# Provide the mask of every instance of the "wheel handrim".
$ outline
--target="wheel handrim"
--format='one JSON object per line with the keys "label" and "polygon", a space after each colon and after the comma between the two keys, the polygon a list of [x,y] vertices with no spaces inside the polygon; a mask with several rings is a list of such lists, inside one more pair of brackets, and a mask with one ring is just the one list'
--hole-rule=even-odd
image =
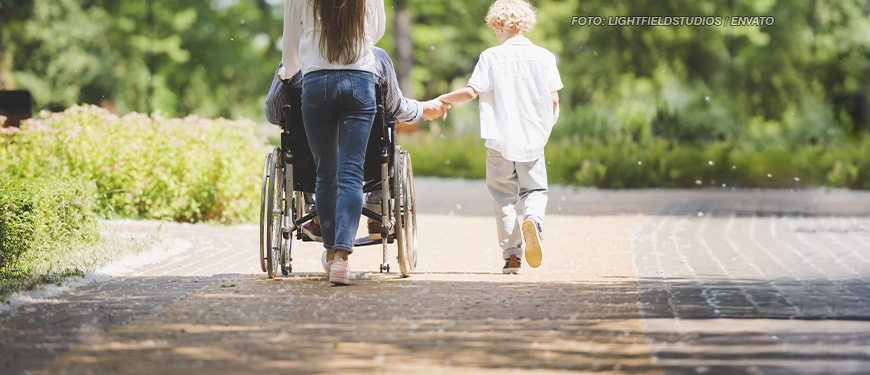
{"label": "wheel handrim", "polygon": [[396,194],[394,198],[395,202],[395,219],[397,227],[395,231],[397,237],[399,270],[403,277],[408,277],[411,269],[410,263],[409,250],[406,233],[407,224],[405,219],[406,215],[404,209],[405,205],[404,202],[406,174],[404,153],[398,145],[395,154],[395,161],[394,165],[395,171],[394,177]]}
{"label": "wheel handrim", "polygon": [[406,236],[409,244],[410,266],[411,270],[415,270],[417,265],[417,233],[416,212],[415,195],[413,175],[413,171],[410,154],[406,152],[405,154],[406,166],[406,180],[404,186],[407,192],[405,196],[406,211],[406,217],[410,219],[406,225]]}
{"label": "wheel handrim", "polygon": [[276,147],[272,154],[270,165],[270,178],[268,199],[267,224],[267,272],[269,277],[273,278],[276,276],[280,262],[281,239],[282,239],[280,231],[281,225],[280,217],[282,196],[282,179],[280,173],[280,149]]}
{"label": "wheel handrim", "polygon": [[260,263],[262,272],[266,272],[265,248],[266,236],[266,205],[268,189],[267,188],[270,181],[269,172],[270,163],[272,154],[270,153],[266,155],[263,170],[261,193],[260,215],[259,228],[260,245],[259,247]]}

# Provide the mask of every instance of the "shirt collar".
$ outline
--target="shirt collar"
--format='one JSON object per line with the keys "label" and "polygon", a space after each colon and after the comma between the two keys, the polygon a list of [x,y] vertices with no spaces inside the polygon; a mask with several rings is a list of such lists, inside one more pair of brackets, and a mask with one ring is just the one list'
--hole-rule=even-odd
{"label": "shirt collar", "polygon": [[512,37],[507,40],[502,44],[504,45],[524,45],[531,44],[531,41],[529,39],[522,35],[519,35]]}

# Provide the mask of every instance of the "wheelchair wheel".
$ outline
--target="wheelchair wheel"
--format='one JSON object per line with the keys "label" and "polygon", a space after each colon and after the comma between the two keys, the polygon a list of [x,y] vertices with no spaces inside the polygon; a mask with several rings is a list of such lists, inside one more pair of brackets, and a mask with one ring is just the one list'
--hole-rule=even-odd
{"label": "wheelchair wheel", "polygon": [[395,230],[398,248],[398,260],[400,272],[403,277],[409,277],[411,269],[411,244],[407,229],[411,221],[406,214],[409,191],[407,185],[407,158],[400,146],[396,146],[395,151],[395,161],[394,166],[397,170],[394,174],[394,196],[395,202],[394,207],[396,223],[397,225]]}
{"label": "wheelchair wheel", "polygon": [[272,152],[269,169],[270,173],[270,181],[268,185],[267,208],[267,228],[266,255],[267,271],[269,278],[273,278],[277,275],[279,268],[282,249],[282,232],[281,234],[284,193],[282,172],[280,159],[281,153],[280,148],[276,147]]}
{"label": "wheelchair wheel", "polygon": [[270,177],[269,170],[272,153],[266,154],[263,170],[262,184],[261,193],[261,197],[259,229],[260,238],[259,255],[260,263],[262,272],[266,272],[265,248],[266,238],[266,208],[267,194],[268,192],[267,187],[270,181]]}
{"label": "wheelchair wheel", "polygon": [[417,234],[416,207],[413,172],[410,154],[404,151],[404,157],[405,163],[403,170],[405,177],[405,181],[402,187],[405,189],[403,205],[404,217],[407,220],[405,224],[405,236],[409,249],[408,253],[410,257],[409,261],[411,270],[415,270],[417,265]]}

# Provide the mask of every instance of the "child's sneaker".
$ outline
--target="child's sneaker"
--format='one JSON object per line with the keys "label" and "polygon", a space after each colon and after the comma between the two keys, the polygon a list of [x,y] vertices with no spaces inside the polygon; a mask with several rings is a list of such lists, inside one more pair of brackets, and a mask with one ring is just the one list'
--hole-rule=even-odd
{"label": "child's sneaker", "polygon": [[323,242],[321,233],[321,229],[318,223],[313,223],[315,221],[311,220],[301,225],[301,230],[303,234],[314,241]]}
{"label": "child's sneaker", "polygon": [[515,255],[511,255],[509,259],[505,261],[505,265],[503,268],[503,274],[518,274],[520,270],[522,261]]}
{"label": "child's sneaker", "polygon": [[349,285],[351,273],[349,269],[346,261],[337,260],[333,261],[330,267],[329,278],[329,282],[338,285]]}
{"label": "child's sneaker", "polygon": [[531,267],[536,268],[540,266],[542,259],[542,236],[541,234],[542,230],[539,224],[531,219],[526,219],[522,224],[522,231],[526,244],[524,257]]}

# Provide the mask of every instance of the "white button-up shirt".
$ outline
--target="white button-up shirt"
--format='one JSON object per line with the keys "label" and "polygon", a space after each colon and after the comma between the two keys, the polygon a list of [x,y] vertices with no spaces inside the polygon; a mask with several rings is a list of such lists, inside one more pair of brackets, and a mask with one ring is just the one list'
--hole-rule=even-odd
{"label": "white button-up shirt", "polygon": [[481,131],[481,137],[486,140],[486,146],[500,152],[506,159],[517,162],[534,161],[542,155],[549,136],[558,116],[558,110],[554,113],[551,93],[559,90],[563,87],[557,67],[554,54],[543,48],[535,45],[528,39],[522,36],[517,36],[507,40],[501,45],[487,49],[482,53],[467,85],[479,92],[479,100]]}

